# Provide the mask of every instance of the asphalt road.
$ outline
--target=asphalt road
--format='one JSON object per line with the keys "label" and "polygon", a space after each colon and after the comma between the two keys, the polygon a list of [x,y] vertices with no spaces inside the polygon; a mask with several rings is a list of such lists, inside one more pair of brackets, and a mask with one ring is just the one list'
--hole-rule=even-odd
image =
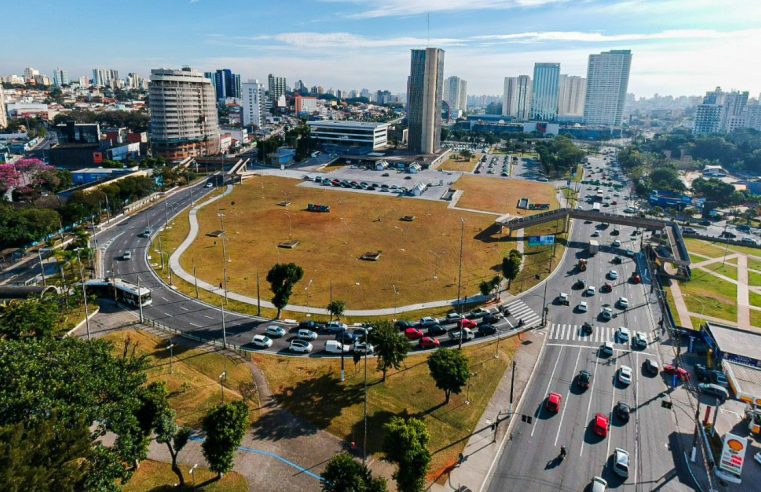
{"label": "asphalt road", "polygon": [[[661,362],[656,337],[659,314],[657,304],[650,304],[648,280],[639,285],[627,281],[642,257],[628,258],[622,253],[627,247],[639,252],[640,236],[631,236],[632,228],[612,225],[602,231],[596,223],[576,221],[566,257],[557,274],[548,285],[546,298],[549,305],[546,348],[531,383],[524,394],[520,414],[533,418],[530,424],[517,416],[509,439],[491,477],[490,491],[529,490],[533,491],[584,490],[595,475],[607,479],[609,488],[620,490],[652,490],[662,487],[668,490],[692,490],[670,446],[676,432],[671,412],[661,406],[661,393],[668,389],[662,376],[651,377],[643,374],[642,365],[646,357]],[[630,343],[615,343],[613,357],[601,357],[597,351],[604,340],[616,341],[615,330],[620,326],[647,333],[648,347],[634,350]],[[630,452],[630,476],[625,480],[613,472],[611,457],[617,447]],[[611,426],[607,438],[594,435],[592,423],[598,411],[609,417]],[[627,297],[629,309],[613,308],[616,317],[606,323],[597,317],[604,305],[614,306],[619,297]],[[611,413],[618,400],[627,403],[632,409],[631,419],[624,423]],[[559,413],[550,413],[544,406],[549,392],[556,392],[563,396]],[[594,374],[588,390],[581,390],[573,381],[582,368]],[[589,238],[595,230],[600,231],[600,252],[590,258],[586,250]],[[616,381],[617,370],[624,365],[633,369],[633,382],[626,386]],[[594,296],[585,296],[571,286],[579,279],[598,288]],[[570,307],[550,303],[561,291],[570,295]],[[533,295],[525,301],[540,311],[543,296]],[[575,265],[578,258],[589,258],[586,272],[576,272]],[[593,325],[593,335],[580,335],[581,324],[586,321]],[[573,310],[582,299],[588,303],[588,313]],[[618,271],[618,280],[612,281],[604,278],[612,268]],[[613,284],[612,293],[602,293],[598,290],[606,282]],[[558,460],[561,446],[566,446],[569,455],[563,460]],[[627,205],[620,203],[603,210],[617,212]],[[623,242],[619,249],[610,245],[615,238]],[[622,258],[622,264],[615,265],[611,262],[616,255]],[[582,197],[594,188],[582,187]],[[610,235],[617,226],[621,235]],[[593,165],[604,165],[595,159]],[[605,192],[609,202],[611,192]]]}

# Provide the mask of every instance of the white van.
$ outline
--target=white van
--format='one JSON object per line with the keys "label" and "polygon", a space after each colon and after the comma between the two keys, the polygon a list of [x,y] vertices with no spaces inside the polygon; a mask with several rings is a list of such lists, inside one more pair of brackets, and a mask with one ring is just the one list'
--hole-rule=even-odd
{"label": "white van", "polygon": [[351,345],[345,345],[338,341],[334,340],[329,340],[325,342],[325,352],[330,353],[338,354],[345,353],[349,353],[351,350]]}

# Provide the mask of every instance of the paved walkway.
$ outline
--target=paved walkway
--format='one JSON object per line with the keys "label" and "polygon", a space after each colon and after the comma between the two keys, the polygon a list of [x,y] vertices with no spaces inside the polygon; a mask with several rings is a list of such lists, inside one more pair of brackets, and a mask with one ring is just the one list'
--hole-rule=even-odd
{"label": "paved walkway", "polygon": [[674,307],[677,312],[679,321],[684,328],[690,329],[694,329],[691,319],[691,314],[685,302],[680,288],[678,282],[674,281],[669,288],[670,288],[674,303]]}
{"label": "paved walkway", "polygon": [[748,282],[747,255],[738,255],[737,262],[737,272],[738,276],[737,283],[738,325],[744,327],[751,328],[750,315]]}

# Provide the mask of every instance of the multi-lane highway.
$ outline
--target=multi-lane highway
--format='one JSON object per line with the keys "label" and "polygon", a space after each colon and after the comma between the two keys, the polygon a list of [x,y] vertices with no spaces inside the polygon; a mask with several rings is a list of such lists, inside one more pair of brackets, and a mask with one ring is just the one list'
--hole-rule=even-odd
{"label": "multi-lane highway", "polygon": [[[639,252],[641,235],[633,235],[634,228],[611,225],[605,228],[594,222],[575,221],[567,256],[548,286],[547,295],[549,306],[544,352],[523,398],[508,441],[490,478],[490,491],[529,490],[533,491],[584,490],[595,476],[603,477],[615,490],[690,490],[678,466],[679,456],[670,448],[676,432],[672,412],[660,405],[667,388],[665,379],[659,374],[649,375],[643,369],[643,362],[649,358],[663,366],[659,351],[658,307],[651,298],[647,275],[644,283],[636,284],[629,281],[633,271],[645,274],[642,256]],[[647,346],[637,348],[617,338],[616,331],[620,326],[645,333]],[[626,479],[614,473],[612,459],[616,448],[624,449],[630,454],[629,475]],[[609,419],[610,426],[605,438],[594,433],[594,419],[599,412]],[[627,404],[632,411],[628,423],[614,415],[613,409],[619,401]],[[560,411],[550,412],[546,407],[547,395],[554,392],[561,395]],[[588,390],[576,385],[576,377],[584,369],[593,375]],[[622,384],[616,377],[622,366],[632,368],[632,384]],[[591,257],[587,251],[588,243],[597,230],[600,251]],[[611,190],[605,192],[609,202],[615,200],[620,204],[608,206],[605,211],[616,212],[626,206],[621,199],[611,198]],[[585,289],[572,288],[579,279],[596,288],[594,295],[585,295]],[[612,308],[615,316],[607,322],[598,316],[604,306]],[[561,292],[569,295],[570,305],[550,304]],[[613,342],[613,355],[605,356],[599,350],[605,341]],[[588,258],[587,270],[582,272],[575,269],[578,258]],[[616,305],[619,297],[626,297],[630,306],[625,309]],[[592,334],[582,333],[583,322],[592,324]],[[580,199],[593,192],[594,188],[583,186]],[[587,303],[588,312],[581,312],[577,307],[582,300]],[[565,459],[559,459],[561,445],[568,449]],[[610,293],[599,290],[606,282],[612,285]],[[542,302],[535,296],[525,299],[528,304]],[[617,280],[608,279],[610,270],[617,270]],[[592,158],[594,166],[604,166],[603,160]],[[625,255],[626,248],[638,253],[633,257]],[[621,247],[612,247],[613,240],[621,241]],[[616,257],[622,260],[620,264],[613,264]]]}

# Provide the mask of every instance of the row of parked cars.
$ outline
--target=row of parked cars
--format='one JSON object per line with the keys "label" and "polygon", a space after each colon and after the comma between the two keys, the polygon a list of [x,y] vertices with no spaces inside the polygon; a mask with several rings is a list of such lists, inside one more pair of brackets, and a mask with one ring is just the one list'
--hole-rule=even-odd
{"label": "row of parked cars", "polygon": [[[328,177],[317,176],[313,178],[306,174],[303,179],[312,180],[317,183],[320,183],[324,186],[329,186],[346,188],[359,189],[370,191],[376,191],[396,193],[407,193],[411,190],[406,187],[394,184],[376,183],[372,183],[364,181],[356,181],[344,179],[332,179]],[[406,176],[405,179],[412,179],[412,176]]]}

